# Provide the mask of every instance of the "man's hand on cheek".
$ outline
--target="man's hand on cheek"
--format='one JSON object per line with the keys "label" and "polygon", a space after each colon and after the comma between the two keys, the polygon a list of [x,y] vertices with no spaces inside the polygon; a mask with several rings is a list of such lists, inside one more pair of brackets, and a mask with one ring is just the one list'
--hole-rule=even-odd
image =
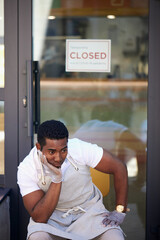
{"label": "man's hand on cheek", "polygon": [[47,160],[45,156],[46,155],[41,154],[43,153],[39,151],[41,150],[38,150],[38,153],[40,157],[41,162],[46,166],[48,167],[51,173],[52,182],[57,183],[63,182],[62,181],[62,172],[61,168],[57,168],[50,164]]}

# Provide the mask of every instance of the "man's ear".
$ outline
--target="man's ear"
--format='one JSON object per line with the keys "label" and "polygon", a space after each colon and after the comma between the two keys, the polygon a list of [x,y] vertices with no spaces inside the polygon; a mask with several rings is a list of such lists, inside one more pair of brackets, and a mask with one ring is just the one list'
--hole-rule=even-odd
{"label": "man's ear", "polygon": [[37,141],[36,146],[37,150],[41,150],[41,146]]}

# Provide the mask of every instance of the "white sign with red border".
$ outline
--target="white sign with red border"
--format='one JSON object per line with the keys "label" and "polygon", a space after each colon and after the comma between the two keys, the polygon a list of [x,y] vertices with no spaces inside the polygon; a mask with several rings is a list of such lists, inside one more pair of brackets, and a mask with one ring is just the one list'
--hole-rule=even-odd
{"label": "white sign with red border", "polygon": [[66,42],[66,72],[110,72],[111,64],[111,40],[103,40],[97,39],[99,40],[85,39],[67,39]]}

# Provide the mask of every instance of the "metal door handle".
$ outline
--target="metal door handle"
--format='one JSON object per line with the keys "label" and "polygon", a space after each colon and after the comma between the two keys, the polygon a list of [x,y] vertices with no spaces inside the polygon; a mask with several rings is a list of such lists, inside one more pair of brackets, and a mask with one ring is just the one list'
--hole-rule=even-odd
{"label": "metal door handle", "polygon": [[33,63],[34,65],[33,74],[34,72],[35,88],[34,96],[35,110],[34,108],[35,114],[34,121],[35,129],[35,133],[37,133],[38,127],[40,123],[40,78],[39,63],[38,61],[34,61]]}
{"label": "metal door handle", "polygon": [[27,120],[28,132],[28,136],[31,137],[33,136],[33,89],[32,72],[32,62],[31,60],[27,60],[26,66],[27,78]]}

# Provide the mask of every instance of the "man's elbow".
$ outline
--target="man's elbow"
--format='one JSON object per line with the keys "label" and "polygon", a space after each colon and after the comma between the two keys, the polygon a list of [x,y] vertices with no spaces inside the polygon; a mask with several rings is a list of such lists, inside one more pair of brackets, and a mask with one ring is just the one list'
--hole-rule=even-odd
{"label": "man's elbow", "polygon": [[118,176],[122,176],[128,178],[128,172],[126,164],[123,162],[122,161],[117,169],[116,168],[115,174],[120,175]]}
{"label": "man's elbow", "polygon": [[128,178],[128,172],[126,164],[122,162],[123,168],[122,166],[122,170],[123,174],[127,176]]}
{"label": "man's elbow", "polygon": [[41,216],[33,214],[31,216],[34,222],[41,223],[47,223],[47,222],[49,218],[46,216],[42,216],[41,214]]}

